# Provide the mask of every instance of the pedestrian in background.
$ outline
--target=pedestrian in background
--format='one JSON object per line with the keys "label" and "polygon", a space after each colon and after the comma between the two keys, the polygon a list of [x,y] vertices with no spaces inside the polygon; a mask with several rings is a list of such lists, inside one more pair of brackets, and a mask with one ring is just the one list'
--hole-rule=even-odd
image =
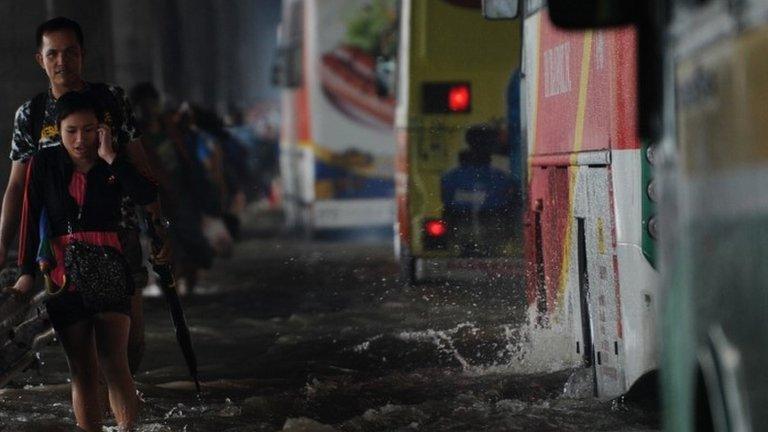
{"label": "pedestrian in background", "polygon": [[159,181],[159,192],[163,207],[171,222],[169,229],[174,251],[173,258],[180,294],[188,295],[194,292],[200,270],[212,268],[215,252],[203,232],[204,217],[214,217],[221,213],[221,198],[200,156],[201,150],[197,146],[205,146],[201,151],[208,155],[207,144],[192,126],[192,113],[188,109],[181,112],[173,110],[162,113],[160,107],[160,95],[152,83],[139,83],[131,89],[131,100],[139,113],[138,122],[142,132],[142,138],[151,166]]}

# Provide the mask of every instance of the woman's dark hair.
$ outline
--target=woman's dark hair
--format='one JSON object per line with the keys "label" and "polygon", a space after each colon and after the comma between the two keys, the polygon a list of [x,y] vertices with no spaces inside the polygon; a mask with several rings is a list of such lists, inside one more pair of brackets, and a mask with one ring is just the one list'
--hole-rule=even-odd
{"label": "woman's dark hair", "polygon": [[88,91],[82,92],[77,92],[73,91],[65,94],[58,99],[56,103],[56,124],[59,128],[63,119],[72,114],[78,112],[93,112],[100,123],[103,122],[103,113],[100,106]]}
{"label": "woman's dark hair", "polygon": [[78,23],[70,19],[61,16],[49,20],[43,23],[37,28],[36,35],[36,45],[39,50],[42,46],[42,41],[43,37],[46,33],[64,30],[69,30],[74,33],[81,49],[84,47],[84,38],[82,30]]}

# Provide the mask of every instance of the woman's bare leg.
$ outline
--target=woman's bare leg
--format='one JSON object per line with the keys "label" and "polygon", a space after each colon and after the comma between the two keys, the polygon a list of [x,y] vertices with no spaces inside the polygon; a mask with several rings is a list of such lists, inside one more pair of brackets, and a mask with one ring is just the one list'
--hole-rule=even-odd
{"label": "woman's bare leg", "polygon": [[135,425],[138,409],[138,403],[135,386],[128,364],[127,348],[130,326],[130,317],[120,313],[106,312],[95,316],[95,336],[98,355],[102,371],[107,381],[110,403],[116,421],[118,425],[128,430]]}
{"label": "woman's bare leg", "polygon": [[101,431],[102,420],[98,396],[98,367],[93,322],[89,321],[81,321],[65,328],[58,335],[67,356],[71,378],[71,384],[72,402],[77,424],[82,429],[89,432]]}

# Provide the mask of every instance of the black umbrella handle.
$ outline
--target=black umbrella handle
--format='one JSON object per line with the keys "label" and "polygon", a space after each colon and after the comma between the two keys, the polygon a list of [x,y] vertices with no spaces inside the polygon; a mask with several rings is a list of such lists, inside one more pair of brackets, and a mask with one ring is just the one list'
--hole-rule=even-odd
{"label": "black umbrella handle", "polygon": [[164,217],[152,217],[152,213],[147,212],[145,218],[147,233],[151,240],[153,252],[156,253],[162,249],[164,241],[158,232],[158,228],[162,228],[164,231],[168,229],[170,225],[170,220]]}

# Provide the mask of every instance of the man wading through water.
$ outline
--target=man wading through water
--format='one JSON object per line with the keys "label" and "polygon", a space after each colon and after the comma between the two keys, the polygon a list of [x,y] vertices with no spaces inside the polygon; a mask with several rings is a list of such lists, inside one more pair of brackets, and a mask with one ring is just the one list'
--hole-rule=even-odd
{"label": "man wading through water", "polygon": [[[84,81],[82,77],[84,51],[82,30],[77,22],[62,17],[58,17],[45,22],[38,27],[36,34],[36,61],[45,72],[49,81],[49,89],[22,104],[15,116],[10,158],[12,165],[2,205],[0,220],[0,267],[5,265],[9,248],[18,230],[24,190],[26,166],[31,157],[42,148],[61,145],[61,136],[56,126],[55,101],[69,91],[88,92],[104,107],[106,124],[111,130],[117,153],[125,153],[140,174],[152,178],[129,103],[121,87]],[[122,219],[119,235],[122,248],[130,266],[136,290],[131,300],[131,322],[128,346],[129,367],[132,373],[136,373],[144,353],[144,328],[141,290],[147,284],[147,269],[143,266],[137,219],[133,204],[125,199],[122,206]],[[156,226],[165,239],[164,245],[155,258],[163,262],[170,257],[170,247],[162,226]],[[155,221],[160,220],[159,204],[155,203],[145,207]]]}

